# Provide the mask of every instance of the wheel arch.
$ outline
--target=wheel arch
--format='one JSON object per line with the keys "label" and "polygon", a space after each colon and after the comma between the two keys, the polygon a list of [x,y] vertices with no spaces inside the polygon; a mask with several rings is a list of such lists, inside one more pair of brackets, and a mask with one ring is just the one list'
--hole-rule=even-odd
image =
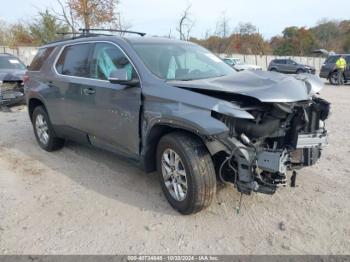
{"label": "wheel arch", "polygon": [[156,152],[158,144],[161,138],[166,135],[175,132],[180,132],[188,134],[189,136],[193,136],[199,138],[203,143],[206,147],[209,152],[210,152],[206,142],[206,136],[199,133],[195,130],[179,126],[177,126],[161,123],[153,126],[148,133],[144,140],[145,141],[143,149],[141,153],[142,156],[143,166],[146,172],[150,173],[156,171],[157,167],[156,166]]}
{"label": "wheel arch", "polygon": [[31,122],[32,120],[33,113],[35,109],[35,108],[39,106],[43,106],[47,113],[47,111],[46,107],[44,103],[41,99],[40,99],[36,97],[35,97],[28,99],[28,112]]}

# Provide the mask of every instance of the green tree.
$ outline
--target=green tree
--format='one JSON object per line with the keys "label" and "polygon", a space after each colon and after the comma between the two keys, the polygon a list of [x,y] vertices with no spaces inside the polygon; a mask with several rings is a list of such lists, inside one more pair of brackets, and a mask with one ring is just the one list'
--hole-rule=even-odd
{"label": "green tree", "polygon": [[33,39],[33,43],[39,45],[54,41],[62,37],[56,33],[62,33],[67,32],[69,31],[69,27],[65,25],[60,21],[46,9],[44,12],[39,12],[39,16],[29,27],[30,33]]}
{"label": "green tree", "polygon": [[281,37],[275,37],[271,39],[270,44],[273,48],[273,53],[276,55],[292,55],[299,56],[310,55],[317,45],[316,37],[312,31],[303,27],[298,28],[294,26],[285,28],[282,34],[284,35]]}

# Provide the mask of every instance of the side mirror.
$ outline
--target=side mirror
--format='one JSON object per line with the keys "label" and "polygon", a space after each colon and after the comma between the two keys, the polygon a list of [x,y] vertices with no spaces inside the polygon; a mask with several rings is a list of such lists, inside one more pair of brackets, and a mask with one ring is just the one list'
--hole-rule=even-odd
{"label": "side mirror", "polygon": [[117,84],[131,86],[136,86],[139,84],[139,80],[133,79],[135,80],[129,80],[128,75],[128,71],[125,69],[120,69],[112,71],[108,79],[110,83]]}

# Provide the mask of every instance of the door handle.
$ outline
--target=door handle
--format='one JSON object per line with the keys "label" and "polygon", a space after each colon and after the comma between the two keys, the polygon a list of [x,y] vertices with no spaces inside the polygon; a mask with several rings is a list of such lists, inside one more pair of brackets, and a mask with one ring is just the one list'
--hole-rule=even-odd
{"label": "door handle", "polygon": [[84,95],[91,95],[95,94],[96,91],[94,89],[90,88],[83,88],[82,91]]}

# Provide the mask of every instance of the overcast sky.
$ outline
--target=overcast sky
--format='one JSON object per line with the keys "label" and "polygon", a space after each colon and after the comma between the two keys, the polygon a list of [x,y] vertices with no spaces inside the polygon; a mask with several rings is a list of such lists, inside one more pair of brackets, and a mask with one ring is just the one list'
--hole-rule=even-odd
{"label": "overcast sky", "polygon": [[[265,38],[269,38],[274,35],[279,34],[287,26],[293,25],[309,27],[315,25],[321,18],[340,19],[350,19],[350,0],[335,0],[331,1],[321,0],[121,0],[121,4],[120,9],[124,18],[132,25],[132,29],[146,32],[150,35],[167,35],[171,29],[174,37],[176,33],[176,24],[180,15],[190,2],[192,5],[191,13],[195,21],[195,25],[192,35],[199,37],[203,37],[207,29],[214,31],[217,19],[225,12],[230,21],[231,30],[240,22],[251,22],[258,27]],[[0,18],[8,22],[14,22],[20,19],[27,21],[36,14],[38,10],[44,9],[46,7],[57,8],[56,0],[1,0]]]}

